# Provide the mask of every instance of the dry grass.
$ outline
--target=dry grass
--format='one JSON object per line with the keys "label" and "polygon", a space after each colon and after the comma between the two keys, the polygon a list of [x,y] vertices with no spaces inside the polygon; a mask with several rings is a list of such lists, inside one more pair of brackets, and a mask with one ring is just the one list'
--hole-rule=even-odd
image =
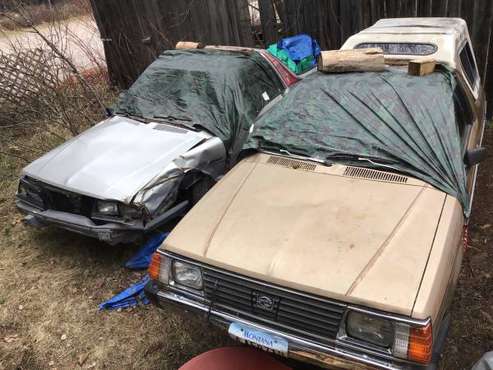
{"label": "dry grass", "polygon": [[[56,229],[34,230],[23,225],[13,203],[17,174],[23,164],[10,157],[0,157],[0,369],[39,369],[110,368],[176,369],[193,356],[206,350],[230,343],[226,335],[202,321],[190,321],[149,305],[119,312],[101,312],[96,308],[98,304],[139,279],[143,274],[128,271],[121,266],[138,248],[134,245],[112,247],[87,238]],[[493,345],[491,334],[493,312],[491,304],[491,280],[493,275],[490,261],[493,254],[493,226],[490,226],[493,201],[488,195],[493,183],[493,157],[482,166],[471,231],[473,249],[467,253],[454,303],[452,329],[448,338],[442,369],[452,370],[469,369],[480,356]],[[493,131],[488,129],[487,144],[493,142]],[[297,369],[306,369],[302,364]]]}
{"label": "dry grass", "polygon": [[[149,369],[174,369],[194,355],[227,342],[227,338],[208,326],[182,319],[152,306],[146,306],[120,312],[98,312],[98,304],[141,278],[144,272],[131,272],[123,268],[124,262],[138,249],[136,245],[112,247],[94,240],[56,229],[34,230],[24,226],[14,204],[14,197],[20,171],[25,164],[62,142],[104,118],[100,103],[111,105],[118,93],[110,87],[104,69],[98,68],[83,72],[72,70],[63,50],[54,50],[61,53],[50,72],[50,77],[57,77],[55,85],[43,85],[46,76],[39,73],[39,65],[27,63],[27,74],[37,88],[36,93],[21,97],[21,104],[0,104],[0,369],[144,368]],[[56,28],[55,37],[66,37],[62,28]]]}
{"label": "dry grass", "polygon": [[[98,100],[109,106],[118,93],[109,87],[104,69],[97,68],[90,72],[67,71],[67,63],[60,63],[63,79],[51,90],[43,89],[32,109],[22,110],[1,108],[0,126],[0,369],[39,369],[110,368],[176,369],[188,359],[201,352],[231,342],[225,334],[202,322],[179,317],[150,305],[120,312],[98,312],[98,304],[139,279],[143,273],[131,272],[123,268],[124,262],[138,249],[136,245],[110,247],[97,241],[57,229],[35,230],[24,226],[14,204],[14,196],[20,171],[26,163],[103,118]],[[491,225],[493,200],[489,195],[493,182],[493,156],[481,168],[470,231],[473,247],[466,256],[452,311],[453,321],[441,369],[469,369],[482,353],[493,347],[492,270],[490,261],[493,257],[493,229]],[[488,147],[493,145],[493,131],[490,127],[486,136]],[[57,28],[56,37],[66,37],[62,28]],[[14,124],[5,129],[6,116]],[[306,369],[305,365],[297,365],[299,369]]]}
{"label": "dry grass", "polygon": [[[224,343],[227,339],[216,331],[200,324],[187,321],[152,306],[146,306],[119,312],[98,312],[98,304],[140,279],[145,272],[132,272],[123,268],[124,262],[138,249],[136,245],[112,247],[94,240],[57,229],[36,230],[24,226],[14,204],[14,199],[19,173],[24,165],[72,135],[62,122],[49,124],[47,116],[40,114],[38,123],[30,111],[24,117],[21,111],[18,118],[31,124],[0,128],[0,149],[8,154],[0,154],[0,369],[37,369],[112,368],[175,369],[184,361],[196,354]],[[87,104],[86,115],[72,115],[78,130],[103,119],[100,107],[90,110],[92,100],[84,94],[78,80],[69,79],[59,86],[62,96],[73,96],[63,101],[69,110],[82,109]],[[109,88],[105,74],[84,73],[85,80],[106,105],[116,98],[117,92]]]}
{"label": "dry grass", "polygon": [[[16,105],[0,104],[0,154],[8,155],[23,160],[25,164],[40,156],[55,146],[60,144],[95,124],[104,118],[104,110],[82,87],[77,81],[68,80],[54,89],[45,89],[24,105]],[[89,75],[85,74],[85,80],[90,84],[90,88],[97,94],[103,104],[110,106],[116,99],[117,93],[108,83],[106,71],[96,70]]]}
{"label": "dry grass", "polygon": [[[0,154],[0,369],[38,369],[111,368],[177,369],[180,364],[194,355],[227,342],[226,338],[215,330],[202,324],[188,321],[149,305],[120,312],[98,312],[98,304],[141,278],[144,272],[132,272],[123,268],[124,262],[138,249],[136,245],[112,247],[94,240],[56,229],[36,230],[24,226],[14,204],[14,196],[20,171],[27,160],[31,160],[50,148],[60,143],[60,139],[45,130],[47,124],[44,119],[27,127],[0,128],[0,139],[6,144],[1,148],[10,154]],[[85,76],[91,87],[103,97],[106,104],[114,98],[116,92],[108,88],[104,75]],[[77,91],[72,80],[60,86],[67,94]],[[100,110],[95,110],[93,124],[102,118]],[[81,129],[89,122],[82,119],[77,125]]]}
{"label": "dry grass", "polygon": [[[123,263],[136,250],[135,246],[119,247],[110,247],[88,239],[57,230],[36,231],[27,229],[18,221],[18,217],[12,209],[1,216],[2,222],[0,241],[0,280],[2,284],[0,291],[0,368],[11,369],[43,369],[51,367],[60,369],[89,368],[111,368],[177,369],[180,364],[195,354],[222,344],[226,338],[202,324],[187,321],[151,306],[146,306],[120,312],[99,312],[96,305],[138,279],[143,274],[130,272],[121,267]],[[12,193],[3,193],[8,199],[2,211],[10,208]]]}

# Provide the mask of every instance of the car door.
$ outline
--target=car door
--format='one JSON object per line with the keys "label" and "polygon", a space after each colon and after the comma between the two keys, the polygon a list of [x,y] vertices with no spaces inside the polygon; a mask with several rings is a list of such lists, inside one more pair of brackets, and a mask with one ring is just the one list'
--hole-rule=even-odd
{"label": "car door", "polygon": [[[463,153],[465,157],[467,150],[473,150],[481,147],[486,120],[486,109],[485,96],[481,84],[480,77],[470,41],[468,39],[459,51],[458,56],[458,70],[460,71],[459,84],[456,94],[456,100],[460,108],[458,114],[462,115],[457,122],[462,122],[463,127],[460,127],[461,140],[463,144]],[[474,193],[478,168],[478,164],[470,167],[466,167],[467,175],[467,187],[471,197],[471,206]]]}

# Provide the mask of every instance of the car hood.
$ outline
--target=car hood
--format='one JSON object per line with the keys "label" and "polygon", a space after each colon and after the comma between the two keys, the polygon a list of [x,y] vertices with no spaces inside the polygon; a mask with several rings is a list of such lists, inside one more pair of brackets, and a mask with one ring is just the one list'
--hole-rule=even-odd
{"label": "car hood", "polygon": [[306,292],[402,314],[410,315],[426,265],[446,194],[418,180],[385,172],[335,165],[328,167],[307,162],[293,161],[286,158],[260,154],[245,160],[239,164],[194,207],[176,227],[162,248],[234,272]]}
{"label": "car hood", "polygon": [[158,123],[144,123],[116,116],[101,123],[56,148],[30,164],[23,170],[24,174],[60,188],[101,199],[110,199],[129,203],[134,195],[141,189],[162,176],[169,164],[179,156],[210,136],[202,132],[197,132]]}

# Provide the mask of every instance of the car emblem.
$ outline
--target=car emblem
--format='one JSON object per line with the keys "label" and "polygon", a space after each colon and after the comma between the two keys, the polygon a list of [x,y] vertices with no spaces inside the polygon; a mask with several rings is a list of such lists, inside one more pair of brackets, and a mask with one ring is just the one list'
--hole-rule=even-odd
{"label": "car emblem", "polygon": [[255,292],[254,295],[254,302],[253,304],[255,308],[258,308],[262,310],[270,312],[274,311],[276,305],[276,301],[274,298],[264,294]]}

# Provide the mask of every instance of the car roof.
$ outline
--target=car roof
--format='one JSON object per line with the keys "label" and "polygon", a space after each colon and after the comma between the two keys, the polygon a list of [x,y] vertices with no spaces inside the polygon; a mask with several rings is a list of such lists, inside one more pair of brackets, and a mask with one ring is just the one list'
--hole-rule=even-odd
{"label": "car roof", "polygon": [[438,18],[428,17],[426,18],[394,18],[382,19],[378,21],[372,26],[361,32],[374,33],[390,33],[413,34],[436,34],[451,35],[455,38],[457,43],[459,44],[465,40],[468,34],[467,24],[462,18]]}
{"label": "car roof", "polygon": [[[444,64],[453,69],[457,69],[457,59],[460,51],[466,42],[470,41],[469,33],[466,22],[460,18],[443,18],[428,17],[424,18],[395,18],[381,19],[372,26],[349,38],[341,49],[352,49],[363,43],[408,43],[431,44],[436,46],[436,50],[433,54],[426,56],[435,60],[439,63]],[[386,58],[393,59],[413,59],[417,57],[416,55],[386,55]]]}

